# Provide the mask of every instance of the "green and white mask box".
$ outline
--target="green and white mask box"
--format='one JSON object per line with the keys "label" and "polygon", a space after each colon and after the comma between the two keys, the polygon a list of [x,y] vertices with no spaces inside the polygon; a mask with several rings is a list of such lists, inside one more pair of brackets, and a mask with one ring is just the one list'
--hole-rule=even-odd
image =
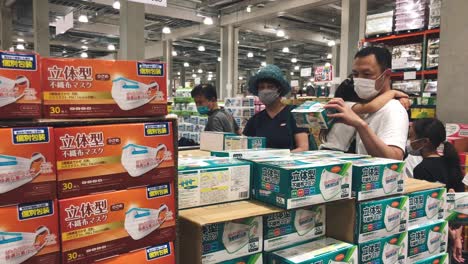
{"label": "green and white mask box", "polygon": [[350,198],[351,178],[351,162],[336,160],[309,160],[307,161],[288,158],[284,160],[270,161],[257,163],[253,166],[257,176],[253,178],[254,191],[253,195],[258,200],[286,209],[291,209],[318,204],[331,201]]}
{"label": "green and white mask box", "polygon": [[439,188],[437,189],[427,190],[416,192],[408,194],[409,200],[409,227],[417,225],[426,224],[430,221],[444,220],[446,207],[445,205],[446,201],[446,188]]}
{"label": "green and white mask box", "polygon": [[257,254],[241,257],[235,259],[224,261],[223,260],[222,264],[263,264],[263,254],[261,253],[257,253]]}
{"label": "green and white mask box", "polygon": [[461,193],[447,193],[447,203],[448,213],[447,220],[451,222],[457,223],[466,224],[468,223],[468,194],[467,192],[463,192]]}
{"label": "green and white mask box", "polygon": [[319,264],[358,264],[358,254],[357,246],[329,238],[322,239],[276,251],[271,254],[271,264],[312,264],[310,263]]}
{"label": "green and white mask box", "polygon": [[367,242],[359,244],[359,263],[364,264],[373,264],[377,263],[388,264],[405,264],[407,256],[408,236],[407,231],[402,233],[383,238],[381,238]]}
{"label": "green and white mask box", "polygon": [[297,157],[304,159],[312,159],[316,158],[327,159],[332,159],[351,160],[349,161],[370,158],[370,156],[368,155],[358,154],[348,153],[344,153],[340,151],[326,150],[320,150],[316,151],[309,151],[294,153],[291,154],[292,156]]}
{"label": "green and white mask box", "polygon": [[258,149],[265,148],[266,146],[266,138],[264,137],[257,137],[237,136],[226,136],[225,139],[225,143],[224,150],[228,150],[247,149]]}
{"label": "green and white mask box", "polygon": [[271,149],[265,148],[267,149],[249,149],[235,150],[217,151],[213,151],[211,152],[211,156],[222,157],[226,157],[242,159],[263,158],[265,158],[273,156],[289,156],[290,154],[290,150],[288,149]]}
{"label": "green and white mask box", "polygon": [[210,224],[203,226],[202,247],[202,263],[205,264],[217,263],[262,252],[263,244],[263,239],[262,216],[253,217],[221,223]]}
{"label": "green and white mask box", "polygon": [[448,221],[439,221],[426,225],[418,226],[411,228],[408,232],[408,259],[407,263],[411,263],[428,258],[437,254],[444,253],[447,251],[448,235]]}
{"label": "green and white mask box", "polygon": [[330,129],[332,126],[335,120],[331,118],[326,114],[335,112],[336,111],[327,110],[324,108],[322,103],[314,101],[306,101],[291,111],[295,118],[298,127],[308,128],[312,128],[319,127],[322,129]]}
{"label": "green and white mask box", "polygon": [[353,197],[356,197],[358,201],[366,200],[403,193],[404,189],[404,177],[403,173],[404,163],[403,161],[394,160],[379,158],[372,158],[368,159],[353,160],[353,184],[352,189]]}
{"label": "green and white mask box", "polygon": [[318,205],[309,207],[280,212],[268,215],[263,217],[264,251],[271,251],[295,244],[307,241],[325,235],[326,228],[325,227],[326,216],[325,211],[325,205]]}
{"label": "green and white mask box", "polygon": [[449,264],[449,257],[448,253],[443,253],[426,259],[415,262],[415,264]]}
{"label": "green and white mask box", "polygon": [[407,196],[399,196],[391,198],[361,202],[357,204],[357,226],[355,229],[355,239],[357,243],[361,243],[389,236],[407,231],[408,227],[408,222],[409,204]]}
{"label": "green and white mask box", "polygon": [[179,209],[184,209],[201,206],[247,199],[250,197],[251,167],[250,162],[227,158],[219,158],[210,157],[206,158],[183,158],[179,159],[178,170],[178,193]]}

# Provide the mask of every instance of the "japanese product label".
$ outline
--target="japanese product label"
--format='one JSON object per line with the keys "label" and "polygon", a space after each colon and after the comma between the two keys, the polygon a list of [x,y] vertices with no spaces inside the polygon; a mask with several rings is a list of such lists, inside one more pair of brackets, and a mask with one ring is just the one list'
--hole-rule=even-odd
{"label": "japanese product label", "polygon": [[408,220],[409,204],[407,196],[397,196],[392,198],[362,202],[357,204],[357,226],[355,229],[356,234],[355,239],[357,243],[361,243],[404,232],[408,230]]}
{"label": "japanese product label", "polygon": [[263,240],[262,216],[240,219],[228,222],[209,224],[202,227],[202,263],[205,264],[218,263],[223,261],[230,260],[240,257],[262,252]]}
{"label": "japanese product label", "polygon": [[441,253],[445,253],[447,251],[448,235],[448,222],[444,221],[441,221],[422,226],[418,226],[413,228],[408,231],[408,256],[407,263],[414,263],[417,261],[422,260]]}
{"label": "japanese product label", "polygon": [[148,185],[173,179],[175,173],[174,140],[172,122],[155,122],[156,123],[120,124],[80,127],[55,128],[55,138],[58,178],[58,190],[59,198],[66,198],[104,191],[124,189],[131,187]]}
{"label": "japanese product label", "polygon": [[299,264],[317,263],[324,264],[349,264],[358,263],[358,253],[357,246],[329,238],[322,239],[276,251],[271,254],[270,253],[271,263],[280,264],[292,264],[290,263]]}
{"label": "japanese product label", "polygon": [[15,205],[0,207],[1,230],[0,233],[0,263],[60,263],[60,247],[59,228],[58,224],[59,218],[57,204],[56,200],[46,200],[44,201],[29,203],[23,203]]}
{"label": "japanese product label", "polygon": [[101,264],[114,264],[137,263],[142,263],[165,264],[172,264],[176,263],[175,260],[174,242],[166,242],[161,244],[134,251],[129,253],[123,254],[119,256],[96,262],[96,263]]}
{"label": "japanese product label", "polygon": [[224,106],[227,107],[253,107],[255,106],[253,97],[246,97],[248,98],[242,97],[235,97],[233,98],[225,98],[225,102]]}
{"label": "japanese product label", "polygon": [[275,213],[263,217],[264,251],[270,251],[279,249],[284,247],[303,242],[325,235],[325,229],[326,209],[324,205],[308,207]]}
{"label": "japanese product label", "polygon": [[359,244],[359,263],[366,264],[380,263],[385,264],[405,264],[407,256],[408,236],[407,232],[402,233],[383,238],[381,238],[367,242]]}
{"label": "japanese product label", "polygon": [[263,261],[263,254],[261,253],[251,255],[237,258],[230,260],[224,261],[221,263],[226,264],[261,264],[265,263],[265,264],[267,263]]}
{"label": "japanese product label", "polygon": [[175,240],[175,219],[176,215],[174,189],[173,181],[129,190],[116,191],[60,200],[60,224],[62,247],[62,255],[63,263],[89,263],[96,260],[167,242]]}
{"label": "japanese product label", "polygon": [[449,264],[450,262],[449,254],[447,253],[443,253],[438,255],[437,255],[426,259],[415,262],[417,264]]}
{"label": "japanese product label", "polygon": [[156,62],[123,61],[45,58],[42,61],[42,78],[44,105],[44,115],[49,118],[103,117],[136,116],[150,116],[167,114],[167,97],[165,64]]}
{"label": "japanese product label", "polygon": [[202,206],[226,202],[243,200],[250,198],[250,191],[251,169],[250,163],[232,159],[197,160],[190,163],[190,159],[179,160],[178,185],[179,185],[178,200],[180,209],[185,209],[193,207]]}
{"label": "japanese product label", "polygon": [[38,54],[16,53],[0,51],[0,118],[6,119],[15,118],[37,118],[41,117],[41,106],[42,100],[41,89],[40,58]]}
{"label": "japanese product label", "polygon": [[236,134],[228,132],[206,131],[202,131],[200,134],[200,148],[201,150],[210,151],[221,151],[224,149],[225,143],[225,138],[228,136],[232,136]]}
{"label": "japanese product label", "polygon": [[446,124],[446,136],[449,137],[468,137],[468,124],[461,124],[453,123],[450,123]]}
{"label": "japanese product label", "polygon": [[266,146],[266,138],[262,137],[257,137],[237,136],[226,136],[225,138],[225,142],[224,149],[226,150],[247,149],[252,149],[265,148]]}
{"label": "japanese product label", "polygon": [[254,167],[257,177],[254,177],[254,195],[256,199],[282,208],[289,209],[297,208],[331,201],[350,198],[351,192],[351,181],[352,175],[351,162],[335,160],[307,160],[285,159],[283,160],[269,161],[256,163]]}
{"label": "japanese product label", "polygon": [[0,128],[0,137],[3,141],[0,145],[0,205],[16,204],[22,202],[29,202],[41,200],[48,200],[56,198],[56,170],[53,129],[48,127],[34,127],[30,128]]}
{"label": "japanese product label", "polygon": [[359,201],[399,194],[403,193],[404,189],[403,170],[405,162],[401,161],[379,158],[371,158],[367,159],[353,160],[353,189],[352,187],[353,196]]}
{"label": "japanese product label", "polygon": [[307,101],[300,105],[291,111],[295,118],[298,127],[313,128],[319,127],[322,129],[331,129],[335,119],[330,118],[326,115],[334,111],[324,109],[322,103],[314,101]]}
{"label": "japanese product label", "polygon": [[448,211],[446,220],[450,222],[456,223],[467,224],[468,222],[468,193],[464,192],[465,193],[447,193],[447,209]]}
{"label": "japanese product label", "polygon": [[446,188],[437,188],[439,189],[426,190],[412,193],[408,194],[409,200],[409,227],[410,227],[422,224],[426,224],[430,221],[436,221],[445,219],[446,207]]}
{"label": "japanese product label", "polygon": [[264,158],[274,156],[289,156],[290,154],[290,150],[288,149],[240,149],[238,150],[215,151],[210,152],[212,156],[221,157],[228,157],[242,159]]}

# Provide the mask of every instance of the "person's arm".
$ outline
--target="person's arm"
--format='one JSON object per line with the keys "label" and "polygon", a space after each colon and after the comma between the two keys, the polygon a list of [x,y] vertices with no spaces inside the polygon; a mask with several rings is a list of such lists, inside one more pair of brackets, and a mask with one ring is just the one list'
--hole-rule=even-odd
{"label": "person's arm", "polygon": [[404,98],[408,98],[408,95],[402,92],[394,90],[390,90],[378,96],[371,101],[366,103],[356,103],[352,108],[353,111],[358,114],[363,114],[374,113],[381,109],[384,106],[391,100],[394,99]]}
{"label": "person's arm", "polygon": [[246,136],[256,136],[255,130],[254,127],[254,121],[256,117],[255,115],[249,119],[242,133]]}
{"label": "person's arm", "polygon": [[294,136],[295,143],[296,147],[295,149],[291,150],[291,152],[299,152],[308,151],[309,149],[309,137],[308,133],[302,132],[300,133],[296,133]]}

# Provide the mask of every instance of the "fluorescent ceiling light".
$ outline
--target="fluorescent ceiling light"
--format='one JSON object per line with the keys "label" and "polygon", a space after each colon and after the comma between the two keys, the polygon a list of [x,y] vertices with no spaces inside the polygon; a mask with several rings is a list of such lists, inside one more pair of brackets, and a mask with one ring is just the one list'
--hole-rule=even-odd
{"label": "fluorescent ceiling light", "polygon": [[109,44],[107,48],[109,49],[107,50],[114,51],[116,49],[115,45],[111,44]]}
{"label": "fluorescent ceiling light", "polygon": [[184,64],[184,67],[189,67],[190,66],[188,62],[184,62],[183,66]]}
{"label": "fluorescent ceiling light", "polygon": [[203,73],[203,70],[202,69],[198,69],[198,73],[201,73],[199,74]]}
{"label": "fluorescent ceiling light", "polygon": [[195,78],[198,76],[195,74],[193,74],[192,77]]}
{"label": "fluorescent ceiling light", "polygon": [[295,66],[294,69],[295,70],[297,71],[300,70],[300,66]]}
{"label": "fluorescent ceiling light", "polygon": [[17,38],[17,42],[24,42],[24,39],[20,38]]}
{"label": "fluorescent ceiling light", "polygon": [[82,14],[81,14],[78,19],[78,21],[84,23],[88,23],[88,17],[86,15]]}
{"label": "fluorescent ceiling light", "polygon": [[246,12],[250,13],[252,10],[251,5],[248,5],[246,9]]}
{"label": "fluorescent ceiling light", "polygon": [[88,58],[88,56],[87,52],[82,52],[80,55],[81,58]]}
{"label": "fluorescent ceiling light", "polygon": [[333,40],[331,40],[328,42],[328,46],[331,46],[329,47],[334,46],[336,45],[336,42]]}
{"label": "fluorescent ceiling light", "polygon": [[177,76],[178,74],[180,77],[181,73],[182,72],[177,72]]}
{"label": "fluorescent ceiling light", "polygon": [[243,77],[241,76],[240,75],[238,79],[240,80],[243,80]]}
{"label": "fluorescent ceiling light", "polygon": [[208,79],[208,81],[212,81],[212,77],[208,77],[207,81]]}
{"label": "fluorescent ceiling light", "polygon": [[65,49],[61,52],[64,54],[68,53],[67,52]]}
{"label": "fluorescent ceiling light", "polygon": [[284,47],[282,50],[283,53],[289,53],[290,51],[288,47]]}
{"label": "fluorescent ceiling light", "polygon": [[82,49],[87,50],[89,48],[85,45],[81,46]]}
{"label": "fluorescent ceiling light", "polygon": [[210,17],[205,17],[203,21],[204,24],[207,25],[213,25],[213,23],[214,23],[212,18]]}
{"label": "fluorescent ceiling light", "polygon": [[171,29],[169,27],[165,26],[164,28],[163,26],[162,33],[166,34],[170,34],[171,33]]}
{"label": "fluorescent ceiling light", "polygon": [[199,45],[201,46],[198,46],[198,51],[201,51],[202,52],[206,50],[204,46],[203,45]]}
{"label": "fluorescent ceiling light", "polygon": [[277,37],[284,37],[285,35],[285,31],[280,29],[276,32]]}
{"label": "fluorescent ceiling light", "polygon": [[16,49],[20,50],[24,50],[25,48],[23,44],[17,44],[16,47]]}
{"label": "fluorescent ceiling light", "polygon": [[112,5],[114,9],[120,9],[121,5],[120,6],[120,1],[116,0],[112,3],[114,4]]}
{"label": "fluorescent ceiling light", "polygon": [[173,50],[175,51],[172,51],[172,56],[178,56],[178,55],[177,51]]}
{"label": "fluorescent ceiling light", "polygon": [[328,54],[327,55],[327,59],[332,59],[333,55],[330,53]]}
{"label": "fluorescent ceiling light", "polygon": [[328,61],[325,65],[325,67],[330,67],[331,65]]}
{"label": "fluorescent ceiling light", "polygon": [[248,58],[250,58],[254,57],[254,54],[252,52],[248,52],[247,55]]}
{"label": "fluorescent ceiling light", "polygon": [[262,63],[261,61],[261,66],[264,67],[268,64],[264,61]]}
{"label": "fluorescent ceiling light", "polygon": [[219,56],[217,59],[218,62],[221,62],[222,60],[221,56],[220,58]]}
{"label": "fluorescent ceiling light", "polygon": [[297,58],[292,58],[291,61],[293,63],[297,63],[298,59],[297,61]]}
{"label": "fluorescent ceiling light", "polygon": [[293,76],[294,74],[294,72],[290,72],[290,75]]}

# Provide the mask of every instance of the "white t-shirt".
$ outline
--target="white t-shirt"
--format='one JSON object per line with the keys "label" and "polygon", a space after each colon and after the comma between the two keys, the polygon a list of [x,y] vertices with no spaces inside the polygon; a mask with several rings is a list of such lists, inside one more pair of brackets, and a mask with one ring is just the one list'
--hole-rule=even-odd
{"label": "white t-shirt", "polygon": [[[330,130],[327,135],[326,140],[320,147],[321,148],[337,150],[347,152],[356,134],[356,129],[343,123],[335,123]],[[354,102],[345,102],[346,105],[351,108],[357,103]]]}
{"label": "white t-shirt", "polygon": [[414,177],[413,172],[414,172],[414,168],[421,163],[423,159],[422,156],[418,156],[408,155],[408,156],[405,160],[405,164],[404,171],[407,177],[413,178]]}
{"label": "white t-shirt", "polygon": [[[409,124],[408,115],[406,111],[399,101],[393,99],[386,104],[386,105],[376,112],[372,114],[370,114],[364,119],[375,133],[387,146],[395,146],[405,151],[407,137],[408,135]],[[359,134],[356,135],[357,153],[360,154],[368,154],[368,153],[361,139]]]}

